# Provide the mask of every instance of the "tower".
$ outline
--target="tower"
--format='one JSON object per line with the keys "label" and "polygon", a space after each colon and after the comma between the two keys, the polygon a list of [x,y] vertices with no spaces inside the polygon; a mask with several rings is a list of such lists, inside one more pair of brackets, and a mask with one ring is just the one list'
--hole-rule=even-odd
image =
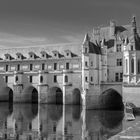
{"label": "tower", "polygon": [[133,85],[138,84],[139,78],[138,79],[140,72],[140,38],[137,32],[136,22],[136,18],[133,16],[131,24],[131,34],[129,38],[127,37],[126,36],[123,46],[124,44],[124,50],[123,54],[124,58],[124,68],[123,72],[124,74],[123,78],[123,82],[128,84]]}
{"label": "tower", "polygon": [[107,47],[105,39],[103,38],[101,42],[101,55],[102,53],[101,58],[101,65],[102,69],[101,73],[102,77],[101,76],[101,81],[106,82],[107,80],[108,75],[107,74]]}
{"label": "tower", "polygon": [[114,38],[115,33],[115,29],[116,25],[115,21],[110,21],[110,38]]}
{"label": "tower", "polygon": [[82,96],[83,100],[83,104],[86,105],[87,108],[90,108],[90,101],[92,97],[96,100],[95,96],[94,96],[99,90],[101,80],[100,76],[101,66],[101,49],[99,45],[100,44],[94,44],[94,43],[90,41],[90,38],[88,34],[86,34],[82,45],[82,84],[83,94]]}

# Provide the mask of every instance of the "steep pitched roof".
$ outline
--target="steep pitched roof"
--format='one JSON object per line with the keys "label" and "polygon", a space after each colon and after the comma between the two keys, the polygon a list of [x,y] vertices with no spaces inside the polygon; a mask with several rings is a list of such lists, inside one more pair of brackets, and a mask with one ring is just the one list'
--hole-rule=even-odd
{"label": "steep pitched roof", "polygon": [[100,54],[101,54],[101,51],[100,46],[96,45],[92,42],[89,42],[89,53]]}
{"label": "steep pitched roof", "polygon": [[135,35],[135,48],[136,50],[140,50],[140,36],[139,35]]}

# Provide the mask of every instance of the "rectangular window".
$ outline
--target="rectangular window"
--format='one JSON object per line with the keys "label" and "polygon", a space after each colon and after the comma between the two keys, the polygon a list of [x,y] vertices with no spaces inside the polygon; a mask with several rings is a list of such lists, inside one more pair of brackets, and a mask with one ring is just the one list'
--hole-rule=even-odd
{"label": "rectangular window", "polygon": [[86,47],[85,49],[85,53],[89,52],[88,51]]}
{"label": "rectangular window", "polygon": [[7,64],[5,68],[6,70],[7,72],[8,70],[8,66]]}
{"label": "rectangular window", "polygon": [[118,82],[122,82],[123,80],[123,73],[116,73],[115,76],[115,81]]}
{"label": "rectangular window", "polygon": [[40,79],[40,83],[43,83],[43,76],[41,74]]}
{"label": "rectangular window", "polygon": [[67,61],[66,66],[67,71],[69,68],[69,63]]}
{"label": "rectangular window", "polygon": [[66,74],[65,78],[65,82],[68,82],[68,76]]}
{"label": "rectangular window", "polygon": [[29,76],[29,82],[32,83],[32,76]]}
{"label": "rectangular window", "polygon": [[57,70],[57,63],[54,63],[54,70]]}
{"label": "rectangular window", "polygon": [[32,123],[29,123],[29,130],[33,129],[32,128]]}
{"label": "rectangular window", "polygon": [[53,128],[53,132],[56,132],[56,125],[54,125]]}
{"label": "rectangular window", "polygon": [[123,73],[120,73],[120,82],[124,81],[123,80]]}
{"label": "rectangular window", "polygon": [[65,125],[64,132],[66,134],[67,134],[67,130],[68,131],[66,126]]}
{"label": "rectangular window", "polygon": [[86,83],[88,80],[87,75],[85,78]]}
{"label": "rectangular window", "polygon": [[31,63],[30,65],[30,71],[34,70],[33,69],[33,65]]}
{"label": "rectangular window", "polygon": [[117,59],[117,66],[122,66],[122,59]]}
{"label": "rectangular window", "polygon": [[5,82],[8,83],[8,76],[5,76]]}
{"label": "rectangular window", "polygon": [[116,73],[115,76],[115,81],[118,82],[119,80],[119,73]]}
{"label": "rectangular window", "polygon": [[91,61],[91,68],[93,65],[93,61]]}
{"label": "rectangular window", "polygon": [[18,76],[16,76],[15,79],[16,82],[18,82]]}
{"label": "rectangular window", "polygon": [[88,67],[88,63],[89,62],[85,61],[85,66]]}
{"label": "rectangular window", "polygon": [[54,75],[54,83],[58,82],[57,81],[57,75]]}
{"label": "rectangular window", "polygon": [[133,51],[133,45],[131,45],[131,51]]}
{"label": "rectangular window", "polygon": [[93,82],[93,77],[91,75],[91,82]]}
{"label": "rectangular window", "polygon": [[20,71],[20,64],[18,64],[17,67],[17,71]]}
{"label": "rectangular window", "polygon": [[42,70],[45,70],[45,64],[43,62],[42,66]]}
{"label": "rectangular window", "polygon": [[117,52],[121,52],[121,44],[117,44],[116,49]]}

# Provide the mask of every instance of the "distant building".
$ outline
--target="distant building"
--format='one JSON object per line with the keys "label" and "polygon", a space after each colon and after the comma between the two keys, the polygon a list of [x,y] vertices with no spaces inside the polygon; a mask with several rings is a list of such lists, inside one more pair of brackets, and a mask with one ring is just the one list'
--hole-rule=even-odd
{"label": "distant building", "polygon": [[[115,21],[110,21],[110,25],[107,27],[94,28],[91,37],[86,33],[83,43],[79,44],[72,44],[44,45],[38,47],[22,48],[15,48],[1,49],[0,52],[1,59],[0,60],[0,80],[1,84],[0,89],[0,100],[2,101],[7,100],[15,102],[35,102],[44,103],[67,104],[81,104],[86,105],[87,108],[99,108],[101,103],[105,104],[106,101],[100,98],[103,92],[109,89],[113,89],[117,91],[121,94],[118,96],[123,96],[123,101],[129,101],[130,98],[128,98],[127,93],[129,93],[129,97],[134,96],[130,93],[132,92],[132,87],[135,87],[134,91],[137,97],[137,89],[139,86],[140,81],[139,77],[140,71],[140,38],[137,30],[135,17],[133,17],[130,25],[116,25]],[[122,90],[124,94],[122,95]]]}

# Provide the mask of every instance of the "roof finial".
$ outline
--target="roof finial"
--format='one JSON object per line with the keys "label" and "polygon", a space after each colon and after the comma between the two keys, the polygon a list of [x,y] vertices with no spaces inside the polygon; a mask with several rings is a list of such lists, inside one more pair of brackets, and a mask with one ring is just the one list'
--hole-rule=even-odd
{"label": "roof finial", "polygon": [[105,44],[105,38],[103,38],[101,42],[101,46],[104,46]]}
{"label": "roof finial", "polygon": [[124,43],[126,46],[129,42],[128,37],[126,37]]}
{"label": "roof finial", "polygon": [[136,21],[136,17],[133,15],[131,23],[132,25],[132,29],[133,33],[137,33]]}
{"label": "roof finial", "polygon": [[136,16],[133,15],[132,18],[132,25],[136,26]]}
{"label": "roof finial", "polygon": [[85,37],[83,43],[90,41],[90,38],[87,32],[85,35]]}

